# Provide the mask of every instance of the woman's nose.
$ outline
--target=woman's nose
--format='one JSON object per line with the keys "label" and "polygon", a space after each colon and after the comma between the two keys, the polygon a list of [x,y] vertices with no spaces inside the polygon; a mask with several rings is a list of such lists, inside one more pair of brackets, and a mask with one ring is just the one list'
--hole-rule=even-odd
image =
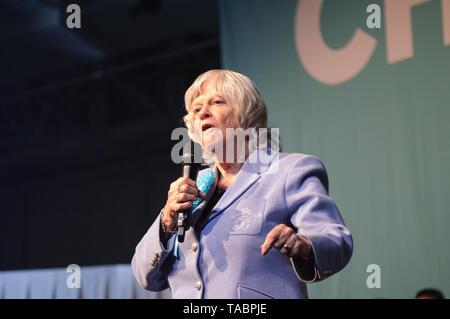
{"label": "woman's nose", "polygon": [[203,106],[205,107],[202,107],[199,113],[199,116],[200,120],[201,120],[211,117],[211,112],[210,114],[209,107],[207,106]]}

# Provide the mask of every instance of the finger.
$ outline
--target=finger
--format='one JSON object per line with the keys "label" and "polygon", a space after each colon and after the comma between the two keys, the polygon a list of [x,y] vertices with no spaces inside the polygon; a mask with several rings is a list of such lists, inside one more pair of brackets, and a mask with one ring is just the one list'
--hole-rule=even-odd
{"label": "finger", "polygon": [[294,233],[292,233],[286,240],[284,244],[291,248],[298,244],[298,236]]}
{"label": "finger", "polygon": [[280,229],[278,238],[276,242],[274,243],[274,247],[278,249],[281,249],[287,240],[291,235],[293,232],[291,228],[283,224],[278,225],[279,229]]}
{"label": "finger", "polygon": [[197,200],[198,197],[196,195],[185,193],[178,193],[176,196],[177,201],[180,202],[193,201]]}
{"label": "finger", "polygon": [[279,248],[280,253],[284,255],[289,256],[291,252],[291,248],[289,240],[290,238],[290,231],[288,226],[284,227],[275,246],[278,250]]}
{"label": "finger", "polygon": [[268,234],[266,237],[265,242],[260,246],[262,255],[265,256],[268,252],[274,245],[278,240],[279,238],[279,236],[282,230],[282,228],[278,227],[281,225],[274,227]]}
{"label": "finger", "polygon": [[281,237],[281,233],[280,236],[276,242],[274,243],[273,247],[279,250],[282,248],[285,242]]}
{"label": "finger", "polygon": [[290,238],[295,234],[292,228],[291,228],[287,226],[283,225],[284,226],[279,237],[279,241],[283,244],[280,245],[280,247],[286,244],[286,243],[289,239]]}
{"label": "finger", "polygon": [[199,193],[199,190],[197,188],[187,184],[183,184],[179,186],[178,191],[180,193],[185,193],[192,194],[198,197]]}
{"label": "finger", "polygon": [[283,224],[280,224],[272,230],[275,234],[276,231],[277,237],[276,239],[273,243],[271,247],[266,250],[263,251],[263,249],[265,249],[268,247],[263,247],[262,246],[262,252],[264,256],[270,248],[274,247],[278,249],[283,255],[290,256],[291,254],[291,246],[289,245],[293,244],[293,241],[292,236],[295,236],[295,233],[292,228],[289,227]]}
{"label": "finger", "polygon": [[191,179],[187,177],[182,177],[180,183],[181,184],[186,184],[192,186],[192,187],[197,188],[196,182],[195,182]]}
{"label": "finger", "polygon": [[286,256],[289,256],[291,252],[290,247],[286,245],[282,245],[284,246],[280,249],[280,253]]}
{"label": "finger", "polygon": [[181,177],[179,178],[170,184],[169,190],[176,191],[182,182],[184,177]]}
{"label": "finger", "polygon": [[285,242],[285,243],[283,246],[285,251],[286,251],[285,255],[292,257],[296,255],[298,253],[301,243],[298,237],[295,233],[292,233]]}
{"label": "finger", "polygon": [[192,207],[193,205],[194,204],[190,201],[186,201],[188,202],[180,203],[176,203],[172,205],[174,213],[175,212],[181,212],[186,210]]}

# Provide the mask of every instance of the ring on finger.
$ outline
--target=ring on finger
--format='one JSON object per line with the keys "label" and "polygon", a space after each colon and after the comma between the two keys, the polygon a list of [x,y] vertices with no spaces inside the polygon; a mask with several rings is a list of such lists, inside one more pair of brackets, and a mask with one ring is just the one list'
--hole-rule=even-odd
{"label": "ring on finger", "polygon": [[283,255],[287,255],[290,251],[290,247],[286,245],[282,245],[284,246],[280,249],[280,251]]}

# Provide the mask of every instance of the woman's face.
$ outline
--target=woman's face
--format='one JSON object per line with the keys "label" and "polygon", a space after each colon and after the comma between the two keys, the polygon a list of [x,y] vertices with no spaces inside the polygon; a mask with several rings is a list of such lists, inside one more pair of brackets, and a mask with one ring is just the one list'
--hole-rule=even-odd
{"label": "woman's face", "polygon": [[232,107],[226,103],[223,97],[219,94],[203,88],[208,86],[205,83],[202,87],[202,92],[192,103],[191,111],[194,115],[194,123],[198,123],[198,127],[201,132],[202,149],[213,143],[215,144],[221,141],[215,139],[220,138],[225,142],[226,134],[226,128],[238,128],[238,122],[237,117]]}

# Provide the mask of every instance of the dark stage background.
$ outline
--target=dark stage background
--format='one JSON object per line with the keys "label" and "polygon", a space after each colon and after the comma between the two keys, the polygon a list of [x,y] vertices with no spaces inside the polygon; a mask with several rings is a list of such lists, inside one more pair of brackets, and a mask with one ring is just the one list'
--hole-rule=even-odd
{"label": "dark stage background", "polygon": [[[170,140],[171,130],[182,125],[180,120],[184,112],[184,92],[199,73],[220,66],[217,1],[148,0],[42,1],[38,0],[16,1],[2,0],[0,4],[0,203],[0,270],[66,267],[70,264],[89,265],[129,263],[137,244],[163,206],[169,183],[180,175],[180,168],[170,160],[170,149],[175,142]],[[78,3],[82,10],[81,29],[68,29],[66,25],[66,6],[71,3]]]}

